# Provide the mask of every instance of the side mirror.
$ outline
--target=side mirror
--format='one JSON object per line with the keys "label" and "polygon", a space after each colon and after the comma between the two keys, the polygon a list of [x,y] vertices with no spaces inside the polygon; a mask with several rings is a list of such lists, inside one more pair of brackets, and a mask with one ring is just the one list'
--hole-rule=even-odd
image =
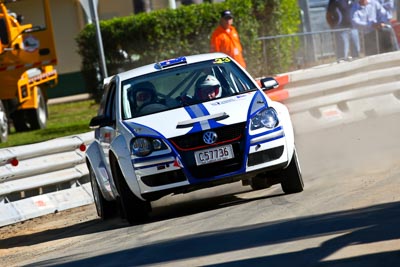
{"label": "side mirror", "polygon": [[267,78],[263,78],[260,80],[261,84],[261,89],[265,91],[266,91],[278,88],[279,86],[279,85],[278,81],[271,77],[265,77]]}
{"label": "side mirror", "polygon": [[96,129],[102,127],[108,126],[112,126],[113,124],[112,120],[108,117],[104,115],[99,115],[92,118],[89,124],[89,127],[92,129]]}

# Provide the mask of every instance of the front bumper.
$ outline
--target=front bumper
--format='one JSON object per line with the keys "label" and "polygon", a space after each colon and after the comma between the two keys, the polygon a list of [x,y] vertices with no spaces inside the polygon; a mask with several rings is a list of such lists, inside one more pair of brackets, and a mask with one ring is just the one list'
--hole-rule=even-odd
{"label": "front bumper", "polygon": [[234,158],[205,165],[197,166],[194,157],[194,151],[205,148],[202,139],[203,132],[195,133],[189,136],[170,139],[169,141],[176,154],[168,156],[144,163],[142,162],[140,166],[133,164],[140,188],[141,193],[144,198],[153,198],[174,193],[184,193],[221,184],[229,183],[241,180],[245,180],[255,176],[260,173],[283,168],[288,164],[287,142],[282,126],[278,127],[266,133],[249,136],[244,123],[240,124],[213,129],[220,137],[220,143],[233,145]]}

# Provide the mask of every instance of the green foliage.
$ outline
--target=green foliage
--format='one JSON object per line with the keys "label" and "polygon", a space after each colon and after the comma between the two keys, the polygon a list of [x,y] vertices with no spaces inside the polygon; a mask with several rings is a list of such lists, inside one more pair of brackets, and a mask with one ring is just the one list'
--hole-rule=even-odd
{"label": "green foliage", "polygon": [[[300,10],[298,6],[297,0],[255,0],[257,3],[254,13],[260,23],[259,36],[262,37],[274,37],[296,33],[301,22],[300,14]],[[296,38],[275,38],[262,41],[263,59],[261,64],[266,71],[262,75],[271,75],[280,73],[283,71],[287,71],[294,63],[297,50],[299,46],[299,40]]]}
{"label": "green foliage", "polygon": [[[209,52],[210,35],[219,22],[220,12],[225,9],[230,9],[235,16],[234,21],[235,26],[238,30],[244,50],[244,56],[250,73],[255,77],[269,75],[278,73],[282,64],[286,66],[292,64],[292,56],[295,45],[287,43],[274,43],[266,48],[258,38],[262,36],[272,36],[297,32],[300,21],[299,7],[296,0],[228,0],[223,3],[206,3],[194,5],[182,6],[176,9],[165,9],[102,21],[100,25],[107,66],[108,75],[112,75],[124,70],[166,59],[181,56]],[[82,60],[82,71],[85,77],[88,88],[98,89],[99,82],[96,78],[96,69],[99,65],[98,61],[99,55],[96,44],[95,27],[89,24],[76,38]],[[262,55],[279,55],[279,60],[274,58],[268,58]],[[120,52],[122,49],[130,56],[125,59]]]}

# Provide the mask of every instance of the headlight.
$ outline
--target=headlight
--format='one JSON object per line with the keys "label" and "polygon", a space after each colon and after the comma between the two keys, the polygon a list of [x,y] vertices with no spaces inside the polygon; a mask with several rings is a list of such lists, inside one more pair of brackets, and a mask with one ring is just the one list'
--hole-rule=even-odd
{"label": "headlight", "polygon": [[274,108],[267,108],[260,111],[254,115],[251,119],[251,130],[256,130],[265,127],[269,129],[271,129],[277,126],[279,122],[277,114]]}
{"label": "headlight", "polygon": [[167,149],[166,145],[159,139],[140,137],[138,138],[134,138],[131,143],[131,147],[132,153],[133,154],[140,157],[148,156],[150,154],[154,151],[163,150],[163,149]]}

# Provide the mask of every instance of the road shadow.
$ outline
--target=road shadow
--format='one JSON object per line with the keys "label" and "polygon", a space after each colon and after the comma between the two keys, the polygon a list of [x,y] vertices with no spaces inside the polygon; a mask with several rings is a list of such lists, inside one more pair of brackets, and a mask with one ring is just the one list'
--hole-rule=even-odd
{"label": "road shadow", "polygon": [[211,231],[168,240],[147,245],[69,262],[67,258],[53,259],[35,263],[31,266],[43,265],[50,266],[126,266],[161,265],[177,261],[184,261],[198,257],[214,255],[242,250],[259,248],[270,245],[282,244],[287,242],[306,241],[311,238],[328,236],[338,234],[316,247],[297,251],[294,247],[291,252],[246,259],[237,261],[233,260],[221,264],[205,265],[210,266],[308,266],[337,266],[341,267],[350,266],[397,266],[400,261],[400,253],[399,248],[394,248],[389,252],[379,252],[343,259],[325,261],[326,258],[344,247],[355,244],[369,244],[378,242],[398,240],[400,236],[399,226],[400,222],[400,202],[395,202],[358,209],[324,214],[320,215],[269,222],[241,227],[233,228],[221,231]]}
{"label": "road shadow", "polygon": [[[105,221],[104,221],[99,218],[96,219],[65,227],[38,232],[31,234],[21,235],[3,239],[0,240],[0,249],[5,249],[17,247],[29,246],[46,242],[61,239],[101,232],[127,227],[131,227],[126,220],[119,218],[115,218]],[[276,193],[273,191],[266,191],[265,195],[259,197],[255,197],[247,199],[242,199],[237,197],[238,192],[222,195],[187,201],[178,202],[168,206],[157,207],[153,209],[148,220],[144,223],[150,223],[182,217],[218,209],[223,208],[228,206],[239,205],[243,203],[276,197],[283,195],[283,193]],[[252,190],[243,190],[238,193],[244,193]]]}

